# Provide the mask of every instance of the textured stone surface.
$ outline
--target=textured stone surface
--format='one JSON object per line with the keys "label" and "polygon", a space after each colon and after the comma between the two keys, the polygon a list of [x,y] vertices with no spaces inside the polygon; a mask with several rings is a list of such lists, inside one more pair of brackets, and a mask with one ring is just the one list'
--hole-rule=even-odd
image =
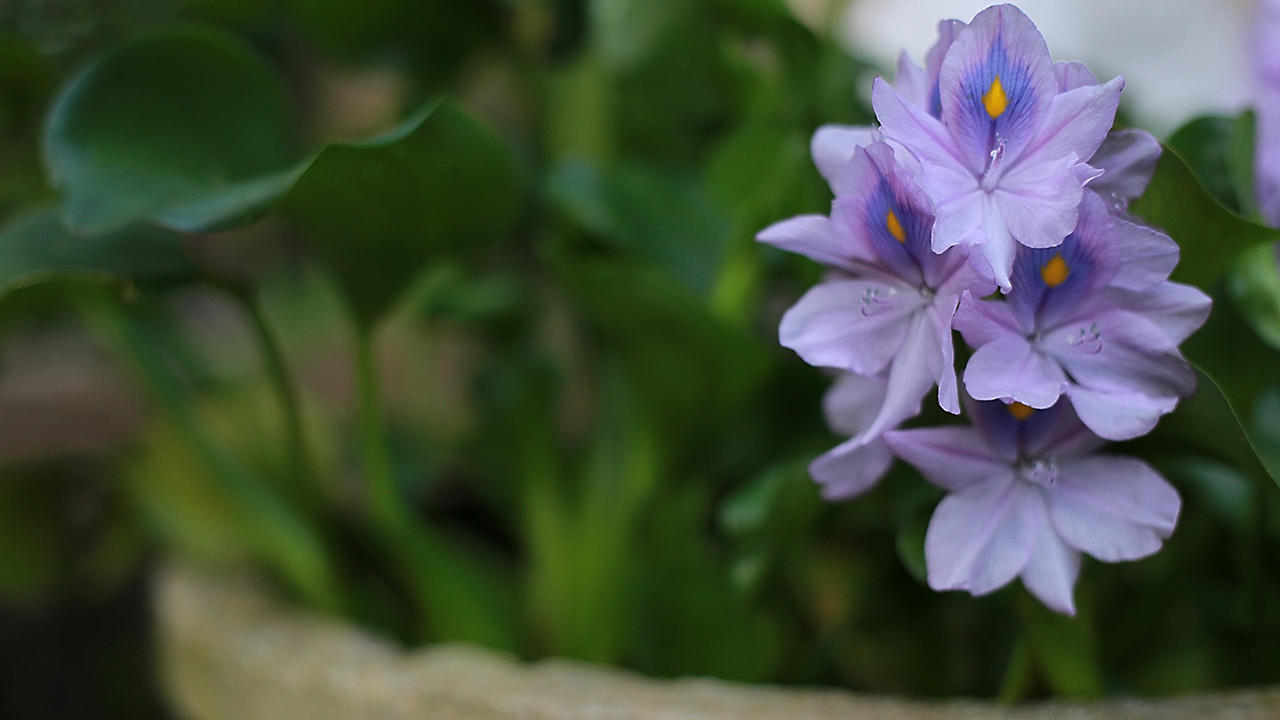
{"label": "textured stone surface", "polygon": [[488,651],[462,646],[440,646],[408,653],[343,623],[286,608],[245,578],[214,576],[172,565],[159,575],[156,596],[163,681],[175,707],[186,720],[893,720],[1140,720],[1224,719],[1249,720],[1280,717],[1280,690],[1271,689],[1156,701],[1125,700],[1090,703],[1051,703],[1012,707],[969,701],[933,702],[866,696],[831,690],[780,689],[697,679],[658,681],[617,670],[564,661],[547,661],[528,665]]}

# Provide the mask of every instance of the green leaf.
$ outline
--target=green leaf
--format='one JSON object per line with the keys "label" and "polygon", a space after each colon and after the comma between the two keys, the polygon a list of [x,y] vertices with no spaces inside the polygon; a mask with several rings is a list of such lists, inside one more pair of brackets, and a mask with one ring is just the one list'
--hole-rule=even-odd
{"label": "green leaf", "polygon": [[1104,688],[1096,655],[1095,644],[1090,627],[1083,618],[1073,618],[1058,614],[1048,609],[1027,593],[1020,593],[1018,606],[1028,647],[1039,668],[1041,678],[1055,694],[1064,696],[1095,697],[1102,695]]}
{"label": "green leaf", "polygon": [[44,209],[21,215],[0,233],[0,301],[6,300],[17,290],[61,280],[91,280],[102,284],[132,280],[145,281],[176,281],[195,277],[198,270],[184,246],[184,239],[180,234],[151,225],[133,225],[113,232],[97,235],[83,235],[71,232],[54,209]]}
{"label": "green leaf", "polygon": [[287,94],[282,80],[255,51],[234,35],[210,27],[183,26],[152,32],[102,57],[64,88],[55,101],[46,126],[45,153],[50,179],[62,195],[66,212],[73,226],[94,233],[108,232],[141,220],[151,220],[192,232],[242,222],[264,211],[291,183],[297,156],[290,152]]}
{"label": "green leaf", "polygon": [[1231,298],[1239,309],[1243,317],[1256,334],[1273,348],[1280,349],[1280,263],[1277,258],[1277,246],[1273,243],[1258,246],[1241,255],[1228,280],[1228,288]]}
{"label": "green leaf", "polygon": [[1230,264],[1243,253],[1256,245],[1276,239],[1280,232],[1246,220],[1227,209],[1206,191],[1183,159],[1172,148],[1166,147],[1146,193],[1130,207],[1132,211],[1147,222],[1166,231],[1181,247],[1181,259],[1172,279],[1205,288],[1210,287]]}
{"label": "green leaf", "polygon": [[429,260],[477,251],[512,231],[521,206],[521,179],[510,149],[483,124],[448,101],[433,104],[386,135],[365,142],[332,144],[321,150],[293,187],[282,208],[337,274],[360,320],[367,323],[382,315]]}

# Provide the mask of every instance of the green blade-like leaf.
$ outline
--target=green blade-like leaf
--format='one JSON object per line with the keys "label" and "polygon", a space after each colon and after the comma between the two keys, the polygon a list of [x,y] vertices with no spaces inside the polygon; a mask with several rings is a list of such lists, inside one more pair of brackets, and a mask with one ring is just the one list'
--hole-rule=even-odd
{"label": "green blade-like leaf", "polygon": [[368,142],[330,145],[320,151],[286,198],[283,209],[338,275],[361,321],[370,322],[386,310],[428,261],[448,255],[471,253],[512,230],[519,211],[521,196],[520,174],[509,149],[490,129],[448,101],[430,106],[388,134]]}
{"label": "green blade-like leaf", "polygon": [[45,156],[50,178],[63,197],[66,213],[74,227],[90,232],[107,232],[141,220],[159,221],[184,230],[203,230],[255,216],[288,188],[298,156],[290,151],[287,94],[282,80],[255,51],[234,35],[208,27],[183,26],[150,33],[102,57],[64,88],[55,101],[46,125]]}
{"label": "green blade-like leaf", "polygon": [[1242,253],[1259,244],[1276,239],[1280,232],[1248,221],[1232,212],[1211,196],[1196,178],[1186,162],[1171,148],[1165,147],[1154,176],[1145,194],[1131,206],[1132,211],[1147,222],[1167,232],[1181,247],[1181,259],[1172,279],[1205,288],[1210,287],[1230,264]]}

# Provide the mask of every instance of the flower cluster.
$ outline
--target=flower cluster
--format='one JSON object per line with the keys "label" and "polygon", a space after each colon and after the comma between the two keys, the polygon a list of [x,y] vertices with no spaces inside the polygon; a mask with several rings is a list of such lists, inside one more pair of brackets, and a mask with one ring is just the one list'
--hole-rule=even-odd
{"label": "flower cluster", "polygon": [[[1127,204],[1145,190],[1161,151],[1157,141],[1143,131],[1111,130],[1124,79],[1101,83],[1080,63],[1054,63],[1036,26],[1015,6],[986,8],[969,23],[945,21],[922,69],[903,54],[894,83],[876,78],[872,98],[879,127],[824,127],[813,137],[813,159],[835,194],[830,215],[796,217],[761,231],[759,241],[807,255],[831,270],[783,316],[780,341],[812,365],[842,371],[825,402],[829,424],[850,439],[815,460],[809,469],[829,499],[850,498],[871,488],[899,457],[949,493],[933,515],[925,541],[930,586],[986,594],[1020,576],[1028,589],[1057,611],[1073,613],[1072,592],[1082,551],[1106,562],[1138,558],[1156,551],[1174,527],[1180,504],[1174,489],[1138,459],[1095,454],[1104,442],[1142,436],[1194,389],[1195,376],[1177,346],[1206,319],[1211,301],[1199,290],[1167,280],[1179,257],[1176,243],[1127,214]],[[934,386],[942,409],[957,415],[964,404],[973,426],[902,430]],[[958,383],[953,330],[973,349]]]}

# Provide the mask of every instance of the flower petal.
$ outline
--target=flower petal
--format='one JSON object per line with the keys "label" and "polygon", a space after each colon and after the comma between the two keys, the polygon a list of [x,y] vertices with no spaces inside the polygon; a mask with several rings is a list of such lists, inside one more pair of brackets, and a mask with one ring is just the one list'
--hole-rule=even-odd
{"label": "flower petal", "polygon": [[857,247],[849,238],[840,238],[835,227],[826,216],[814,214],[797,216],[771,225],[758,233],[756,240],[786,251],[804,255],[815,261],[827,266],[852,271],[857,267],[852,261],[862,259],[867,251]]}
{"label": "flower petal", "polygon": [[1037,409],[1048,408],[1056,402],[1068,384],[1068,380],[1061,367],[1051,358],[1037,351],[1024,337],[1011,335],[1000,338],[979,348],[970,359],[964,374],[965,387],[971,396],[979,400],[1011,399]]}
{"label": "flower petal", "polygon": [[1066,92],[1080,87],[1098,84],[1098,78],[1081,62],[1056,62],[1054,66],[1055,75],[1057,79],[1059,92]]}
{"label": "flower petal", "polygon": [[1180,508],[1180,499],[1174,488],[1148,465],[1137,458],[1103,455],[1092,455],[1063,463],[1052,486],[1047,491],[1050,516],[1057,531],[1069,545],[1106,562],[1114,562],[1141,558],[1156,552],[1175,527]]}
{"label": "flower petal", "polygon": [[850,373],[842,373],[824,396],[823,401],[824,416],[829,427],[835,432],[848,437],[852,437],[858,435],[871,425],[883,404],[886,390],[886,380],[881,377],[866,377]]}
{"label": "flower petal", "polygon": [[1051,158],[1045,156],[1037,162],[1021,162],[1009,168],[1000,180],[998,189],[992,193],[1009,234],[1020,244],[1034,248],[1056,247],[1075,229],[1078,219],[1078,209],[1084,192],[1075,170],[1078,163],[1074,154],[1061,157]]}
{"label": "flower petal", "polygon": [[1072,385],[1067,388],[1066,394],[1080,419],[1092,432],[1102,438],[1117,441],[1132,439],[1149,433],[1156,425],[1160,417],[1176,408],[1177,398],[1163,397],[1153,398],[1139,392],[1125,392],[1103,391]]}
{"label": "flower petal", "polygon": [[1010,157],[1016,157],[1033,138],[1057,92],[1057,81],[1047,45],[1038,30],[1022,11],[1011,5],[997,5],[982,11],[955,39],[942,64],[940,75],[941,117],[971,168],[979,173],[986,166],[996,137],[1001,138]]}
{"label": "flower petal", "polygon": [[1013,156],[1017,164],[1025,163],[1036,164],[1056,161],[1074,154],[1082,163],[1093,156],[1112,128],[1124,83],[1123,77],[1117,77],[1105,84],[1080,87],[1053,97],[1045,121],[1037,130],[1035,139],[1019,154]]}
{"label": "flower petal", "polygon": [[1212,299],[1202,291],[1192,286],[1171,282],[1165,282],[1142,294],[1124,291],[1111,291],[1117,304],[1143,316],[1162,330],[1173,344],[1180,344],[1206,321],[1212,305]]}
{"label": "flower petal", "polygon": [[882,438],[865,443],[855,438],[845,442],[815,459],[808,468],[811,477],[822,487],[821,494],[827,500],[845,500],[862,494],[876,485],[885,474],[892,463],[893,457]]}
{"label": "flower petal", "polygon": [[1035,524],[1040,512],[1037,505],[1043,502],[1036,489],[1016,479],[1010,469],[1005,476],[973,484],[961,491],[947,495],[935,510],[926,533],[925,550],[929,585],[936,590],[964,589],[977,596],[988,593],[1008,583],[1026,566],[1035,542]]}
{"label": "flower petal", "polygon": [[1067,545],[1058,534],[1050,521],[1047,511],[1041,502],[1041,517],[1035,522],[1035,539],[1029,560],[1019,575],[1025,587],[1051,609],[1062,614],[1074,616],[1076,612],[1073,597],[1074,586],[1078,577],[1081,561],[1081,553]]}
{"label": "flower petal", "polygon": [[873,438],[919,414],[923,398],[935,384],[935,367],[940,369],[942,349],[939,345],[935,326],[931,317],[933,313],[926,311],[915,315],[899,350],[890,365],[884,402],[875,420],[864,432],[865,438]]}
{"label": "flower petal", "polygon": [[964,426],[941,427],[891,431],[885,434],[884,439],[893,454],[912,465],[931,483],[949,491],[957,491],[975,483],[997,480],[1011,471],[1008,461],[999,457],[986,443],[977,430]]}
{"label": "flower petal", "polygon": [[852,126],[833,124],[828,124],[819,127],[811,139],[810,148],[813,161],[820,173],[834,192],[840,192],[839,184],[846,168],[856,149],[870,144],[878,139],[878,131],[872,126]]}
{"label": "flower petal", "polygon": [[1145,291],[1154,288],[1166,280],[1178,262],[1180,252],[1177,244],[1165,234],[1145,226],[1130,222],[1121,218],[1112,218],[1105,242],[1115,249],[1118,262],[1115,273],[1109,284],[1115,287],[1136,291]]}
{"label": "flower petal", "polygon": [[1189,365],[1178,352],[1167,334],[1151,321],[1136,313],[1120,310],[1110,310],[1090,314],[1076,321],[1045,332],[1039,344],[1045,353],[1050,355],[1069,373],[1076,383],[1089,389],[1117,393],[1141,393],[1153,398],[1173,398],[1187,396],[1194,392],[1195,376]]}
{"label": "flower petal", "polygon": [[911,316],[922,306],[923,300],[915,290],[863,280],[832,280],[813,287],[783,316],[780,328],[780,344],[795,351],[810,365],[842,369],[864,375],[878,375],[896,355],[910,326]]}
{"label": "flower petal", "polygon": [[1030,326],[1023,327],[1013,313],[1011,305],[1007,302],[975,299],[972,294],[965,292],[952,322],[954,328],[961,333],[966,343],[973,347],[980,347],[1001,338],[1011,335],[1025,335]]}
{"label": "flower petal", "polygon": [[1162,151],[1161,145],[1155,137],[1141,129],[1112,130],[1088,162],[1103,171],[1103,175],[1089,184],[1090,189],[1111,200],[1112,204],[1123,209],[1131,201],[1142,195],[1153,176]]}

